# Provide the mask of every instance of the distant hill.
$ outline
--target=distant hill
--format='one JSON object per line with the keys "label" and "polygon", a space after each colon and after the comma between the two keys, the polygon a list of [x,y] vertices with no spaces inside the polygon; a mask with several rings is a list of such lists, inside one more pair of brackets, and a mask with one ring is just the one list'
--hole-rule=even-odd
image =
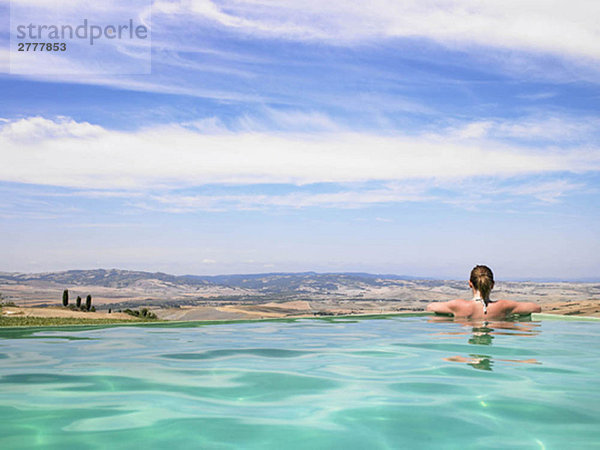
{"label": "distant hill", "polygon": [[[99,286],[113,288],[126,288],[134,286],[140,281],[149,280],[159,281],[177,287],[191,287],[195,286],[239,288],[262,292],[277,293],[297,293],[306,290],[313,292],[317,290],[329,291],[338,289],[339,285],[352,286],[365,286],[380,287],[389,285],[389,281],[408,280],[417,280],[417,277],[390,275],[380,275],[365,273],[317,273],[313,272],[297,273],[284,273],[244,274],[209,276],[187,275],[178,276],[159,272],[132,271],[115,269],[94,269],[92,270],[72,270],[60,272],[36,273],[32,274],[18,273],[0,273],[0,283],[21,283],[44,282],[69,286]],[[440,281],[432,281],[433,285],[443,283]]]}
{"label": "distant hill", "polygon": [[[158,272],[95,269],[31,274],[17,273],[0,273],[0,292],[5,300],[24,305],[51,305],[61,302],[63,289],[68,289],[73,297],[92,295],[96,304],[111,304],[115,306],[132,307],[139,304],[165,306],[199,305],[217,302],[243,302],[260,303],[301,300],[306,301],[378,301],[401,302],[404,307],[411,308],[422,307],[426,302],[462,298],[469,298],[471,294],[466,280],[434,280],[405,276],[362,273],[275,273],[208,276],[186,275],[179,276]],[[572,301],[600,299],[600,284],[564,282],[497,282],[492,297],[530,301]]]}
{"label": "distant hill", "polygon": [[103,269],[96,269],[92,270],[72,270],[60,272],[35,273],[31,274],[19,273],[0,273],[0,282],[19,282],[19,283],[36,281],[79,286],[83,285],[94,286],[101,286],[115,288],[123,288],[128,287],[141,280],[157,280],[174,284],[211,284],[202,280],[202,277],[182,277],[158,272],[154,273],[139,271],[133,271],[114,269],[107,270]]}

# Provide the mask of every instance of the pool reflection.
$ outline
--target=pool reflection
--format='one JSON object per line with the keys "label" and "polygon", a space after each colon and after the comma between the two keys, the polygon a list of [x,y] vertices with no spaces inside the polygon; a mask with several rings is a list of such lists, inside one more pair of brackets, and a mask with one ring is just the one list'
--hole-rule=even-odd
{"label": "pool reflection", "polygon": [[[459,324],[462,329],[458,331],[447,331],[434,333],[434,335],[460,339],[464,336],[467,337],[467,343],[471,345],[486,346],[492,346],[494,339],[498,336],[509,336],[534,337],[541,332],[540,323],[534,322],[519,322],[503,321],[491,322],[474,321],[466,319],[433,316],[428,322],[447,322]],[[493,371],[494,361],[499,361],[511,363],[540,364],[542,363],[533,358],[525,359],[514,359],[496,358],[491,355],[485,354],[470,354],[467,356],[456,355],[443,358],[445,361],[452,362],[465,363],[478,370]]]}

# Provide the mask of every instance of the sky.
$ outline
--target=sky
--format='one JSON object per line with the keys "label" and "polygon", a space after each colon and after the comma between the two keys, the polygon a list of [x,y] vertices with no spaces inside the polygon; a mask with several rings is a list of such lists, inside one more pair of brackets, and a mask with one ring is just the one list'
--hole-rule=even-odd
{"label": "sky", "polygon": [[[0,269],[4,272],[30,272],[101,268],[116,268],[186,274],[210,274],[313,271],[386,273],[463,280],[475,264],[489,264],[498,279],[597,279],[600,272],[600,33],[600,3],[580,0],[420,0],[326,1],[258,0],[144,0],[85,3],[69,0],[0,0]],[[16,17],[33,4],[38,18],[123,22],[131,17],[150,28],[151,40],[135,47],[116,41],[99,42],[110,70],[99,70],[101,59],[85,42],[62,54],[31,55],[33,66],[15,57],[10,37]]]}

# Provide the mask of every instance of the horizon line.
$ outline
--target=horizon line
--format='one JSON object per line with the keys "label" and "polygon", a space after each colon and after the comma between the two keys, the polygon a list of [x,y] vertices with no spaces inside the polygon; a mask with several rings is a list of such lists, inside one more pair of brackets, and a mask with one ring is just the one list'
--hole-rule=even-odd
{"label": "horizon line", "polygon": [[[467,280],[461,278],[437,276],[425,276],[401,274],[357,271],[328,271],[322,272],[309,270],[305,271],[286,271],[238,273],[225,273],[212,275],[194,274],[189,273],[177,274],[160,271],[141,270],[113,268],[106,269],[101,267],[90,269],[74,269],[34,272],[6,271],[0,271],[0,275],[41,275],[65,273],[72,272],[109,271],[134,272],[152,274],[160,274],[183,278],[184,277],[214,278],[223,277],[262,276],[289,275],[351,275],[358,276],[362,275],[382,277],[391,277],[406,280],[431,281],[462,281]],[[600,278],[595,277],[562,278],[552,277],[523,277],[519,278],[514,278],[496,279],[495,282],[527,282],[540,283],[544,282],[563,283],[596,283],[600,282]]]}

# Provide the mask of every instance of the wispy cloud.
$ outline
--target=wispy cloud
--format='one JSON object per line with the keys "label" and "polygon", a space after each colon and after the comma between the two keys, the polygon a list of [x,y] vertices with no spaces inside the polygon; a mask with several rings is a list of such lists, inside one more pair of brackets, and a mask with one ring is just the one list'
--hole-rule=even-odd
{"label": "wispy cloud", "polygon": [[493,118],[474,121],[446,128],[440,138],[445,139],[449,136],[454,136],[459,139],[481,139],[514,140],[534,142],[538,144],[545,144],[564,145],[568,143],[579,142],[587,143],[596,142],[600,135],[600,118],[593,116],[581,116],[577,117],[553,114],[544,114],[539,113],[521,117],[506,119],[497,119]]}
{"label": "wispy cloud", "polygon": [[199,211],[219,211],[234,210],[239,211],[260,210],[278,208],[294,209],[311,208],[362,208],[377,205],[411,202],[419,202],[435,200],[435,196],[429,193],[429,189],[424,182],[402,184],[391,183],[379,188],[338,188],[336,192],[321,193],[306,189],[284,194],[263,193],[243,194],[185,194],[174,192],[146,196],[143,200],[130,203],[133,207],[150,210],[174,213],[185,213]]}
{"label": "wispy cloud", "polygon": [[548,205],[558,203],[570,195],[596,192],[594,188],[583,182],[578,182],[566,177],[559,175],[558,176],[539,179],[529,177],[505,180],[479,178],[475,180],[468,180],[456,185],[449,185],[443,186],[446,190],[446,195],[440,197],[443,203],[450,204],[471,210],[476,210],[486,205],[503,205],[506,212],[506,207],[510,208],[513,204],[525,201],[528,205]]}
{"label": "wispy cloud", "polygon": [[538,183],[528,182],[519,185],[507,187],[502,187],[495,189],[495,195],[525,196],[530,196],[541,202],[548,203],[554,203],[558,202],[566,196],[572,193],[588,189],[583,183],[578,183],[563,179],[558,179]]}
{"label": "wispy cloud", "polygon": [[262,0],[228,1],[195,0],[187,1],[160,0],[154,3],[154,11],[159,14],[174,15],[190,14],[240,32],[302,40],[323,40],[339,44],[386,37],[424,37],[452,47],[473,45],[523,49],[598,59],[600,54],[597,43],[599,36],[596,19],[600,13],[598,5],[582,0],[567,2],[542,3],[535,0],[474,2],[466,0],[415,0],[399,2],[391,0],[374,0],[367,5],[346,0],[330,3],[314,0],[299,3],[291,0],[266,1]]}
{"label": "wispy cloud", "polygon": [[[474,2],[467,0],[375,0],[367,6],[350,0],[341,0],[332,4],[316,0],[302,2],[262,0],[224,1],[198,0],[157,0],[152,3],[153,77],[98,75],[88,74],[94,62],[83,52],[74,57],[70,55],[35,55],[49,76],[29,70],[28,79],[100,85],[130,90],[188,96],[225,101],[264,103],[271,102],[298,104],[305,98],[331,105],[340,99],[338,91],[328,100],[326,88],[320,92],[315,85],[306,84],[306,76],[316,76],[300,71],[301,83],[293,78],[295,68],[302,69],[295,57],[304,62],[324,57],[318,46],[323,45],[330,49],[344,47],[368,56],[370,46],[388,45],[402,53],[409,49],[407,58],[420,58],[421,73],[416,75],[417,65],[411,66],[410,82],[417,82],[424,77],[451,79],[454,66],[485,72],[510,74],[521,79],[550,77],[554,81],[586,80],[596,84],[600,67],[599,33],[595,18],[599,15],[598,6],[585,1],[543,3],[535,0]],[[393,90],[402,78],[394,66],[387,77],[370,64],[359,64],[361,68],[352,67],[351,57],[318,62],[330,65],[325,71],[348,74],[375,76],[379,90],[388,82]],[[111,0],[83,8],[79,2],[61,2],[61,12],[65,16],[77,21],[86,15],[120,21],[124,3]],[[392,102],[388,91],[381,96],[385,102],[410,112],[422,112],[430,105],[395,91]],[[449,70],[441,75],[424,67],[440,63],[440,50],[446,51],[441,59]],[[53,2],[32,2],[39,11],[56,6]],[[8,71],[8,58],[0,52],[0,70]],[[313,51],[297,53],[296,43],[307,44]],[[303,97],[285,89],[302,84]],[[271,52],[264,49],[265,38],[275,45]],[[547,91],[531,99],[547,99]],[[344,99],[346,106],[354,101],[350,96]],[[144,10],[139,17],[143,21],[148,11]],[[127,61],[130,55],[120,54]]]}
{"label": "wispy cloud", "polygon": [[[469,134],[462,136],[455,133],[415,136],[358,133],[350,131],[311,133],[230,132],[207,134],[177,125],[171,125],[129,132],[115,131],[66,119],[55,120],[34,117],[8,122],[0,127],[0,154],[4,163],[0,168],[0,180],[5,181],[91,189],[145,189],[162,186],[171,188],[217,184],[289,183],[297,185],[322,182],[335,183],[378,181],[397,181],[424,178],[460,179],[477,176],[493,176],[506,177],[525,174],[600,171],[600,153],[595,146],[531,147],[483,137],[473,140]],[[474,134],[485,135],[484,130]]]}
{"label": "wispy cloud", "polygon": [[[331,209],[357,209],[406,203],[447,204],[471,210],[475,210],[490,204],[503,205],[504,209],[512,207],[516,204],[535,206],[540,206],[558,203],[569,196],[594,191],[587,183],[578,182],[558,176],[537,180],[522,177],[507,179],[491,179],[483,177],[460,181],[425,179],[400,183],[396,182],[380,184],[376,186],[329,185],[330,192],[322,193],[310,186],[298,187],[285,194],[269,192],[260,186],[252,186],[253,193],[234,193],[223,191],[196,194],[171,190],[158,194],[147,194],[128,202],[129,206],[135,209],[177,214],[192,213],[202,211],[220,212],[225,211],[256,211],[260,210],[320,208]],[[391,223],[391,219],[376,217],[376,221]]]}
{"label": "wispy cloud", "polygon": [[102,127],[85,122],[77,122],[69,118],[63,117],[59,117],[53,120],[49,120],[41,117],[31,117],[27,119],[12,121],[5,120],[0,132],[3,136],[12,141],[33,144],[48,139],[53,139],[72,138],[76,139],[97,138],[105,131]]}
{"label": "wispy cloud", "polygon": [[529,100],[544,100],[556,97],[557,93],[552,91],[545,91],[543,92],[539,92],[526,94],[522,94],[518,95],[518,98],[521,98]]}

